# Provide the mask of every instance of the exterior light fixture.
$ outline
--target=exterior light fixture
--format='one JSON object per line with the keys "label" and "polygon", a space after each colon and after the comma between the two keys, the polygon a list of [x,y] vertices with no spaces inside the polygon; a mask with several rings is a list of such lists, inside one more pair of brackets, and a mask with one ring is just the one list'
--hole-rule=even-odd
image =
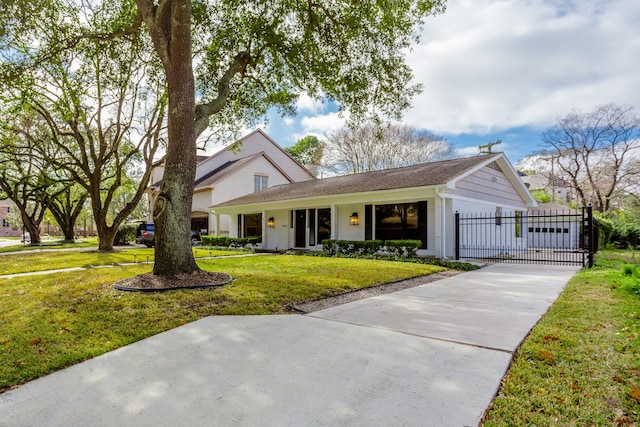
{"label": "exterior light fixture", "polygon": [[349,221],[350,225],[354,225],[354,226],[359,224],[358,214],[357,212],[353,212],[351,216],[349,217]]}
{"label": "exterior light fixture", "polygon": [[275,226],[275,222],[274,217],[270,217],[267,221],[267,226],[270,228],[274,228]]}

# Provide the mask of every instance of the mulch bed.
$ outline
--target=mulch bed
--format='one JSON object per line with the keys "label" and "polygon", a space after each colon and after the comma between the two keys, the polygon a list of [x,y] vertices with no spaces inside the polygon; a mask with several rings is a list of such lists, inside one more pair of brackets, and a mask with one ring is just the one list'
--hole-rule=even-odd
{"label": "mulch bed", "polygon": [[288,306],[289,311],[305,314],[362,299],[390,293],[418,286],[463,273],[462,271],[452,270],[446,270],[441,272],[423,276],[378,285],[362,289],[346,292],[329,297],[307,301]]}
{"label": "mulch bed", "polygon": [[151,292],[164,291],[176,289],[195,289],[221,286],[231,282],[232,278],[229,274],[217,272],[200,271],[189,274],[180,274],[173,276],[157,276],[152,273],[148,273],[124,279],[114,283],[113,288],[124,291],[132,291]]}

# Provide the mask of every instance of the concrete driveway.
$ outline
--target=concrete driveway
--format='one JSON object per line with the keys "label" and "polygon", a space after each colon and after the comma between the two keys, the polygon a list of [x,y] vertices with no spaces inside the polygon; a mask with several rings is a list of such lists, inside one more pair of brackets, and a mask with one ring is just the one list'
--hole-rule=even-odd
{"label": "concrete driveway", "polygon": [[516,348],[562,290],[578,267],[500,264],[395,293],[358,301],[306,315],[209,317],[128,346],[29,383],[0,395],[0,426],[454,426],[477,425],[494,396]]}

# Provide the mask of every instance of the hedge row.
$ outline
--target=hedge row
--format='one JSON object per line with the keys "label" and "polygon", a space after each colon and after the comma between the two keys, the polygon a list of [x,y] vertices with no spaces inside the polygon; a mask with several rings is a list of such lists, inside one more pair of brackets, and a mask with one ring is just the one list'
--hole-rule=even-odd
{"label": "hedge row", "polygon": [[344,254],[363,255],[372,255],[381,252],[386,252],[391,255],[409,257],[415,257],[422,244],[421,240],[386,240],[388,241],[376,240],[357,241],[349,240],[338,240],[328,239],[322,241],[323,251],[330,255]]}
{"label": "hedge row", "polygon": [[202,235],[201,238],[202,245],[207,246],[229,247],[234,248],[243,248],[249,245],[255,246],[256,244],[261,243],[261,237],[257,237],[237,238],[222,236],[216,236]]}

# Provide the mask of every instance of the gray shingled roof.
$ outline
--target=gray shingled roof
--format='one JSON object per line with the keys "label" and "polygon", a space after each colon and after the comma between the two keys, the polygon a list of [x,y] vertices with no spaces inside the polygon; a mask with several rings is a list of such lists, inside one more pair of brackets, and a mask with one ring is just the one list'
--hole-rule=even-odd
{"label": "gray shingled roof", "polygon": [[419,187],[443,185],[492,158],[496,158],[500,154],[493,154],[434,162],[399,168],[300,182],[275,186],[267,189],[218,204],[212,207],[226,207],[305,198],[397,189]]}

